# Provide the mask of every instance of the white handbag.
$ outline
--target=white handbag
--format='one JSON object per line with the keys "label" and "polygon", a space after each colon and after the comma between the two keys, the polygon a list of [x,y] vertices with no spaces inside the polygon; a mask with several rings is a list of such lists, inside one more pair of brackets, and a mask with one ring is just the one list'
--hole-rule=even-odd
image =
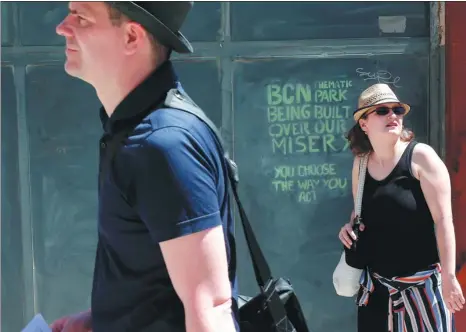
{"label": "white handbag", "polygon": [[[336,292],[339,296],[352,297],[357,294],[360,286],[360,278],[362,273],[362,269],[353,268],[346,263],[346,257],[344,249],[339,261],[333,273],[333,282]],[[355,205],[355,216],[360,216],[361,211],[362,199],[367,166],[368,158],[368,154],[365,154],[360,160],[358,187]]]}

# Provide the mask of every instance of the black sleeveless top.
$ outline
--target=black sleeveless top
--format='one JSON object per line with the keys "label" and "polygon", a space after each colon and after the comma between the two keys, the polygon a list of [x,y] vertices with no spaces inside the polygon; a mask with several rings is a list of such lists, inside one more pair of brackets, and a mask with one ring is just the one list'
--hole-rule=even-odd
{"label": "black sleeveless top", "polygon": [[396,166],[386,178],[380,181],[374,180],[367,170],[362,203],[362,220],[366,227],[364,232],[360,233],[359,247],[364,253],[367,264],[371,270],[385,277],[411,275],[439,261],[434,225],[434,222],[420,186],[420,181],[412,175],[411,164],[413,149],[417,143],[412,140],[406,148]]}

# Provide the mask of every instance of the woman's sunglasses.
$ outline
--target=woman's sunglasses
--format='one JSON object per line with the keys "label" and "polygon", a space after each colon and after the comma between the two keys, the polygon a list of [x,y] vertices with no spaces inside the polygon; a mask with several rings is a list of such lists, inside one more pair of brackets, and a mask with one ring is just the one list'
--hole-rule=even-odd
{"label": "woman's sunglasses", "polygon": [[400,106],[389,107],[387,106],[381,106],[372,111],[367,114],[368,115],[372,113],[375,113],[380,116],[385,116],[389,114],[390,110],[392,110],[395,115],[403,115],[406,113],[406,109],[404,107]]}

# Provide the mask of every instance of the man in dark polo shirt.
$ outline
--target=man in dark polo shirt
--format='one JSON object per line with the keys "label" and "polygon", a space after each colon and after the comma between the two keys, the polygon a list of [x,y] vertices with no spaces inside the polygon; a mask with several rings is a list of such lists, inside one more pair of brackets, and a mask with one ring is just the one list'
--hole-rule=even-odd
{"label": "man in dark polo shirt", "polygon": [[169,90],[175,88],[185,94],[168,59],[172,50],[182,53],[192,52],[191,46],[179,30],[193,3],[188,2],[71,2],[69,14],[57,28],[57,33],[66,38],[66,72],[93,85],[102,104],[101,115],[104,131],[100,144],[98,239],[92,294],[91,310],[59,319],[51,325],[53,331],[136,332],[238,332],[236,297],[235,244],[233,234],[233,224],[229,201],[227,167],[221,146],[211,130],[200,120],[189,113],[167,107],[164,103]]}

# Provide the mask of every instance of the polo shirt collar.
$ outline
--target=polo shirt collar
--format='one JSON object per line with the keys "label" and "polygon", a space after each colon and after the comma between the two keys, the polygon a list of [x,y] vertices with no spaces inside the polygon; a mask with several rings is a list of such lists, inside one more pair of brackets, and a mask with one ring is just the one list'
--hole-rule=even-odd
{"label": "polo shirt collar", "polygon": [[141,113],[146,112],[152,107],[157,106],[166,95],[169,90],[177,86],[177,78],[171,61],[167,61],[157,68],[122,100],[109,118],[103,106],[100,110],[100,117],[104,131],[109,134],[111,134],[125,126],[125,122],[132,122],[126,120],[130,120]]}

